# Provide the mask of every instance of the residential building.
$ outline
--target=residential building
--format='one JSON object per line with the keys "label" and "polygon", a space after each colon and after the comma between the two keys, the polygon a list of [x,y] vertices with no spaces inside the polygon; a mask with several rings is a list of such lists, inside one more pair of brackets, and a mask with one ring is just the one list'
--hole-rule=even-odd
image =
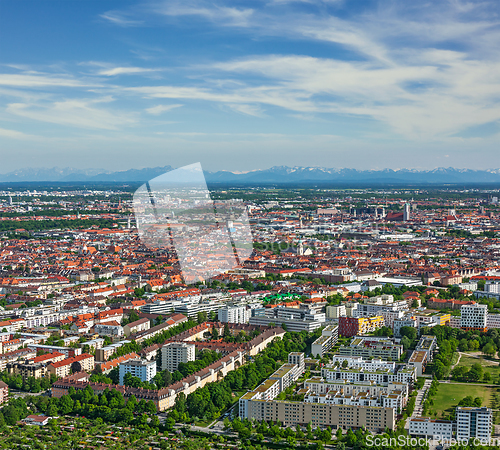
{"label": "residential building", "polygon": [[342,336],[352,337],[353,336],[366,334],[374,331],[379,328],[383,327],[385,322],[383,316],[377,316],[373,317],[339,317],[339,334]]}
{"label": "residential building", "polygon": [[339,317],[346,316],[347,314],[345,305],[341,304],[343,305],[331,305],[326,307],[326,318],[329,319],[338,319]]}
{"label": "residential building", "polygon": [[124,326],[123,329],[124,335],[128,337],[132,334],[135,334],[141,332],[146,331],[150,329],[150,320],[146,318],[141,318]]}
{"label": "residential building", "polygon": [[251,314],[249,310],[243,305],[228,305],[218,310],[218,318],[219,322],[230,323],[248,323]]}
{"label": "residential building", "polygon": [[456,436],[457,440],[462,440],[477,439],[482,443],[487,443],[490,441],[491,437],[493,422],[493,414],[490,408],[483,407],[479,408],[469,407],[456,407]]}
{"label": "residential building", "polygon": [[358,336],[352,340],[349,346],[341,345],[337,353],[343,356],[360,356],[366,359],[373,357],[392,361],[398,361],[403,353],[403,347],[399,344],[395,344],[390,338],[364,337]]}
{"label": "residential building", "polygon": [[472,330],[487,331],[487,327],[488,309],[487,305],[479,304],[475,304],[473,305],[463,305],[461,308],[461,328],[465,330]]}
{"label": "residential building", "polygon": [[0,404],[2,404],[8,401],[9,395],[9,390],[8,386],[5,382],[1,381],[0,382]]}
{"label": "residential building", "polygon": [[329,325],[322,330],[322,335],[311,344],[311,354],[314,356],[318,356],[323,357],[338,341],[338,325]]}
{"label": "residential building", "polygon": [[50,363],[47,367],[47,372],[62,378],[68,375],[73,372],[90,372],[94,370],[95,364],[94,356],[89,354],[85,353],[74,357],[71,357],[61,361],[55,362]]}
{"label": "residential building", "polygon": [[417,437],[423,437],[428,439],[441,440],[445,440],[452,441],[454,421],[432,419],[424,417],[412,417],[409,421],[409,435]]}
{"label": "residential building", "polygon": [[161,351],[162,365],[161,364],[162,370],[167,370],[171,372],[175,371],[181,362],[185,363],[195,360],[195,344],[188,343],[184,342],[171,342],[163,346]]}
{"label": "residential building", "polygon": [[149,361],[138,358],[136,359],[130,359],[119,364],[119,384],[122,385],[124,384],[124,378],[127,373],[129,373],[133,376],[140,378],[143,382],[147,381],[148,383],[156,374],[156,361]]}

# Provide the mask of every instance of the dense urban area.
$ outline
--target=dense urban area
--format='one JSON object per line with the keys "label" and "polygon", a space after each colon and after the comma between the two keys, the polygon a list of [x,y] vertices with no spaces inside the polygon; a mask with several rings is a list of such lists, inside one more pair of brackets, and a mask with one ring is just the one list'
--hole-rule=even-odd
{"label": "dense urban area", "polygon": [[[186,285],[174,247],[146,247],[138,231],[132,203],[133,185],[60,186],[1,186],[0,195],[0,448],[129,449],[231,449],[254,450],[299,448],[305,450],[386,449],[485,448],[500,442],[500,217],[499,190],[442,187],[366,189],[258,188],[212,189],[212,199],[240,203],[248,215],[253,241],[253,253],[236,267]],[[174,219],[172,225],[189,239],[196,227]]]}

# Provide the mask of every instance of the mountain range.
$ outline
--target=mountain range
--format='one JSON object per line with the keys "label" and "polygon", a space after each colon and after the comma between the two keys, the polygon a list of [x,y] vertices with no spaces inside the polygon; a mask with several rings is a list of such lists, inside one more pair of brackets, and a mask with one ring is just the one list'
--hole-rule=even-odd
{"label": "mountain range", "polygon": [[[205,172],[206,181],[211,185],[218,184],[253,185],[266,184],[312,184],[316,183],[325,184],[351,184],[355,183],[384,184],[467,184],[500,183],[500,169],[477,170],[449,168],[438,168],[431,170],[401,169],[366,170],[311,167],[298,167],[276,166],[271,168],[246,172],[233,172],[229,171]],[[0,175],[0,182],[104,182],[135,183],[147,181],[173,169],[170,165],[156,168],[133,169],[115,172],[98,169],[51,168],[36,169],[28,168]]]}

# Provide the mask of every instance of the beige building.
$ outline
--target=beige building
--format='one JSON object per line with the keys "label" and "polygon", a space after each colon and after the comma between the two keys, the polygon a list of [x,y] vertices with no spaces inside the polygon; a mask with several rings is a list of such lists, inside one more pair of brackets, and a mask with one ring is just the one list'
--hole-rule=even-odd
{"label": "beige building", "polygon": [[[297,425],[307,425],[310,421],[313,428],[320,427],[336,429],[340,427],[344,429],[350,428],[354,430],[364,427],[372,433],[383,432],[386,428],[394,430],[395,426],[396,413],[394,408],[375,406],[362,406],[327,404],[272,400],[268,401],[259,399],[247,399],[245,417],[251,420],[280,422],[285,426],[293,427]],[[250,396],[254,393],[250,392],[241,397]]]}
{"label": "beige building", "polygon": [[90,372],[94,370],[95,364],[94,356],[89,354],[84,354],[77,356],[65,359],[65,360],[49,364],[47,367],[47,371],[51,374],[53,374],[59,377],[65,377],[72,372],[79,372],[81,371]]}
{"label": "beige building", "polygon": [[123,329],[125,336],[129,337],[132,333],[133,334],[148,330],[150,329],[150,320],[146,318],[142,318],[138,320],[130,323],[124,326]]}

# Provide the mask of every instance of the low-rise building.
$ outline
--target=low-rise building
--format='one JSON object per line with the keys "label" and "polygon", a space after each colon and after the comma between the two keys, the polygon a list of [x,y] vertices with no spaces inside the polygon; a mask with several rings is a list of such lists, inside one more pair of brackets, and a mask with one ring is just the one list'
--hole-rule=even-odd
{"label": "low-rise building", "polygon": [[417,437],[424,437],[429,439],[442,440],[451,440],[453,436],[453,421],[439,420],[422,417],[411,417],[409,423],[409,435]]}

